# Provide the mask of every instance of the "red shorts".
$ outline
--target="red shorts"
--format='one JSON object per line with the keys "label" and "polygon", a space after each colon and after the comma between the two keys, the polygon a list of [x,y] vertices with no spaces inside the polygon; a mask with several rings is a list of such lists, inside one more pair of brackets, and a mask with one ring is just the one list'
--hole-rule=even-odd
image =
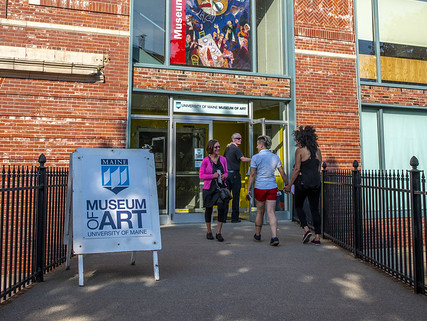
{"label": "red shorts", "polygon": [[264,202],[267,200],[276,200],[277,198],[277,196],[278,188],[270,189],[260,189],[254,188],[254,196],[257,201]]}

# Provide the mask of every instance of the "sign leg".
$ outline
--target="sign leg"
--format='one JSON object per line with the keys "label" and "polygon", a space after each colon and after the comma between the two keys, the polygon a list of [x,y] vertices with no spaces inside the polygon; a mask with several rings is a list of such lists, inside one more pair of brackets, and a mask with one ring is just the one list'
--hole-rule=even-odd
{"label": "sign leg", "polygon": [[131,265],[135,265],[136,251],[132,251],[131,256]]}
{"label": "sign leg", "polygon": [[155,280],[158,281],[160,279],[159,274],[159,273],[158,256],[157,251],[153,251],[153,258],[154,274]]}
{"label": "sign leg", "polygon": [[79,286],[84,286],[84,278],[83,261],[83,255],[78,255],[78,268],[79,282]]}
{"label": "sign leg", "polygon": [[67,246],[66,261],[66,270],[69,270],[70,269],[71,257],[71,251],[72,253],[71,247],[72,247],[70,243],[72,242],[68,242]]}

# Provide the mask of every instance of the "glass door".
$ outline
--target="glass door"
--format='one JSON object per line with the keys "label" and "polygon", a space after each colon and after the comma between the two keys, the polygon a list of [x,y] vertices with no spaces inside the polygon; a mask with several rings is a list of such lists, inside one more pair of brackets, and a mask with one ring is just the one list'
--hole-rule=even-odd
{"label": "glass door", "polygon": [[174,130],[173,132],[175,144],[173,172],[175,177],[171,192],[175,194],[174,201],[174,211],[172,214],[172,219],[175,223],[204,222],[204,215],[202,191],[203,187],[203,181],[199,179],[199,171],[201,163],[206,154],[206,147],[207,143],[212,136],[212,121],[205,121],[195,120],[183,122],[175,121],[173,126]]}

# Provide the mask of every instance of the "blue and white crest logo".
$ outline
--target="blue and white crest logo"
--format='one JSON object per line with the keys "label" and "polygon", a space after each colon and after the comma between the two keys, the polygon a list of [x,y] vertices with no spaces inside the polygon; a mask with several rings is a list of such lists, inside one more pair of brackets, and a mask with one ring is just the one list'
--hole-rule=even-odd
{"label": "blue and white crest logo", "polygon": [[129,174],[128,159],[101,159],[102,182],[102,186],[107,189],[111,190],[113,193],[117,194],[123,190],[129,187]]}
{"label": "blue and white crest logo", "polygon": [[176,108],[179,109],[180,109],[182,105],[181,102],[176,102]]}

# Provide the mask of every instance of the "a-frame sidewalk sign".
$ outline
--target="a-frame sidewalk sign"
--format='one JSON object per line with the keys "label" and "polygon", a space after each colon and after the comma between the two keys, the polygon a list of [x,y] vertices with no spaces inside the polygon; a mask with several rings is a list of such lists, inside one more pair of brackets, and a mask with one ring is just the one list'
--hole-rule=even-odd
{"label": "a-frame sidewalk sign", "polygon": [[154,155],[146,149],[92,149],[80,148],[71,154],[67,198],[67,213],[64,229],[64,241],[67,246],[67,268],[69,268],[72,253],[78,255],[78,263],[79,285],[84,286],[83,255],[96,253],[131,252],[131,264],[135,264],[135,251],[153,251],[154,280],[159,280],[158,251],[162,248],[154,159]]}

